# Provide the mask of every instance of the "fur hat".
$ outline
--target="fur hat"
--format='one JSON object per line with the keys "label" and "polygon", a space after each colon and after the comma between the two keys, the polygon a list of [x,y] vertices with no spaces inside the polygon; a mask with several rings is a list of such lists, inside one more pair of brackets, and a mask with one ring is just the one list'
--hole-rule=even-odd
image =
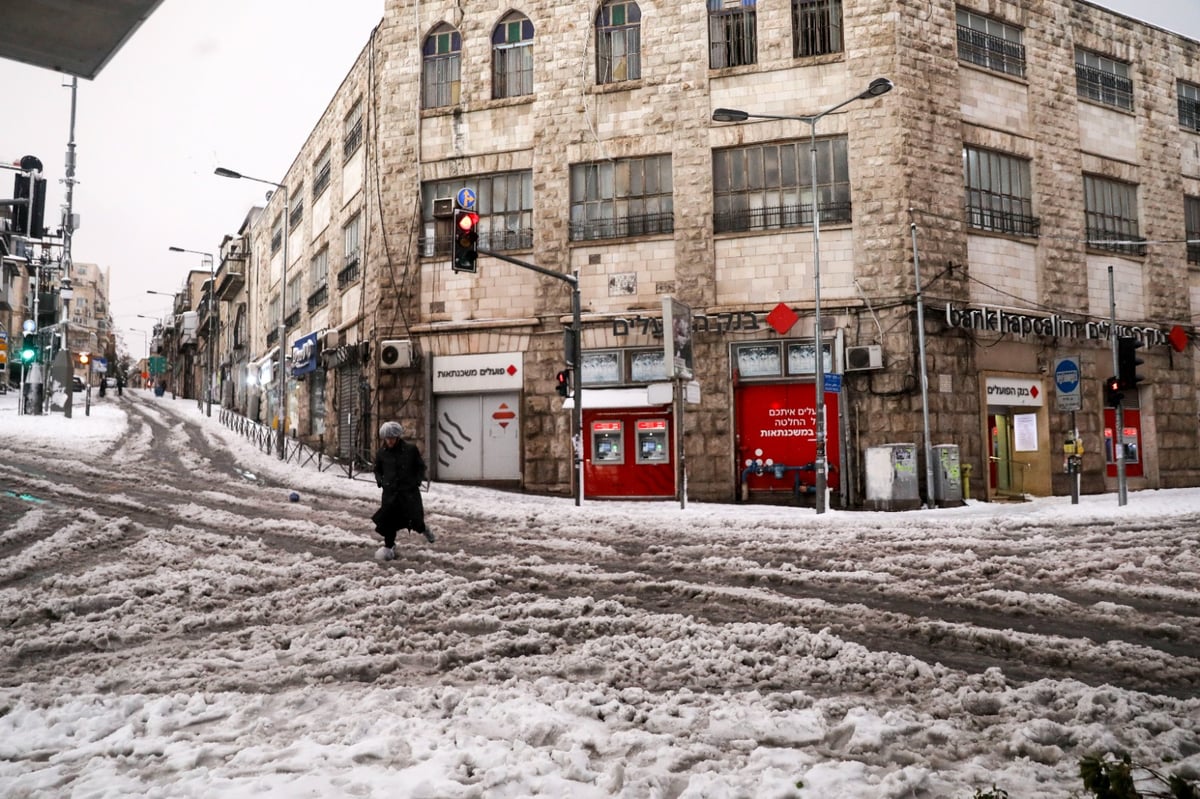
{"label": "fur hat", "polygon": [[379,436],[384,439],[389,438],[401,438],[403,434],[403,429],[401,423],[394,421],[389,421],[382,424],[379,430]]}

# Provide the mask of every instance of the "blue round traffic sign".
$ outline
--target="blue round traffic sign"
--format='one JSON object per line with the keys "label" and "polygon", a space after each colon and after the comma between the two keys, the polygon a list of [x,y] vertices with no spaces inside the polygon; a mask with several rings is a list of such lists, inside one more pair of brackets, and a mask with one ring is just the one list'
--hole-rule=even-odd
{"label": "blue round traffic sign", "polygon": [[1072,393],[1076,391],[1079,385],[1079,366],[1075,360],[1068,358],[1062,358],[1056,366],[1054,378],[1057,390],[1063,393]]}
{"label": "blue round traffic sign", "polygon": [[474,210],[476,203],[476,193],[471,188],[461,188],[456,195],[456,202],[459,208],[466,210]]}

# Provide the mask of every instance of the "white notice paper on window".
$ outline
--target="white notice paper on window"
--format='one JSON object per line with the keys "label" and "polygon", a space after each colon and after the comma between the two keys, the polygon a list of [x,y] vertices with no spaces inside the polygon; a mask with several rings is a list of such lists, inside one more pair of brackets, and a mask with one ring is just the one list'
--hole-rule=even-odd
{"label": "white notice paper on window", "polygon": [[1017,414],[1013,416],[1014,438],[1014,451],[1036,451],[1038,447],[1037,415],[1033,413]]}

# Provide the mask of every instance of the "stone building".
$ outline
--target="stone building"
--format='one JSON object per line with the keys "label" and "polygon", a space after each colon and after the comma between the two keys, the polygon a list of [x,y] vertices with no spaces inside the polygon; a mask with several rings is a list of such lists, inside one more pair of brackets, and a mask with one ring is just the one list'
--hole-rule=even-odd
{"label": "stone building", "polygon": [[[566,494],[573,484],[572,415],[555,389],[571,314],[571,287],[519,262],[577,279],[581,298],[582,468],[585,496],[674,496],[677,422],[684,426],[688,495],[696,500],[811,501],[817,438],[815,377],[822,372],[829,482],[836,504],[860,505],[868,493],[867,452],[897,444],[892,468],[916,470],[922,485],[941,463],[925,463],[925,449],[951,443],[972,473],[972,495],[990,498],[1070,492],[1062,445],[1078,429],[1085,493],[1115,486],[1114,409],[1105,407],[1104,379],[1115,372],[1109,321],[1139,342],[1144,382],[1126,389],[1120,412],[1130,487],[1170,487],[1200,483],[1193,306],[1200,298],[1200,200],[1200,43],[1075,0],[729,0],[698,4],[532,2],[525,4],[388,1],[384,17],[261,215],[246,229],[251,366],[271,387],[280,343],[289,359],[286,418],[288,432],[351,457],[368,457],[378,420],[398,417],[425,448],[437,478]],[[676,410],[663,348],[664,297],[689,308],[692,385]],[[450,269],[452,210],[457,199],[479,213],[481,254],[475,274]],[[746,111],[744,123],[716,121],[718,108]],[[880,77],[895,84],[885,95],[865,92]],[[276,385],[262,419],[278,419]],[[820,288],[820,369],[814,334]]]}

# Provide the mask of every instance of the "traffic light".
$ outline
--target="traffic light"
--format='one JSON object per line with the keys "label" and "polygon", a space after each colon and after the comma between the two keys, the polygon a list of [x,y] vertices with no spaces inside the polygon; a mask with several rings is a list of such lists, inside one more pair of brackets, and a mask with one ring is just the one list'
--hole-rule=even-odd
{"label": "traffic light", "polygon": [[78,361],[80,365],[85,367],[89,364],[90,358],[89,353],[85,352],[81,352],[78,356]]}
{"label": "traffic light", "polygon": [[20,350],[20,358],[22,362],[26,364],[30,363],[35,359],[37,352],[35,342],[28,337],[23,338]]}
{"label": "traffic light", "polygon": [[1121,403],[1123,396],[1119,379],[1115,376],[1111,376],[1105,380],[1104,389],[1105,407],[1117,407]]}
{"label": "traffic light", "polygon": [[454,228],[452,262],[452,269],[457,272],[477,273],[478,241],[478,231],[479,215],[473,212],[461,209],[456,209],[454,217]]}
{"label": "traffic light", "polygon": [[565,398],[570,396],[571,370],[567,369],[558,372],[556,376],[556,391],[560,396]]}
{"label": "traffic light", "polygon": [[[22,204],[14,206],[15,215],[15,232],[35,239],[45,238],[44,214],[47,180],[41,177],[33,177],[32,182],[33,195],[31,204]],[[15,199],[30,200],[31,188],[31,180],[29,176],[19,173],[15,177],[13,195]],[[41,166],[39,161],[37,167]]]}
{"label": "traffic light", "polygon": [[1125,391],[1136,391],[1138,383],[1144,378],[1136,372],[1136,367],[1144,362],[1136,356],[1136,350],[1142,346],[1139,340],[1133,337],[1118,337],[1117,343],[1118,347],[1118,377],[1121,389]]}

